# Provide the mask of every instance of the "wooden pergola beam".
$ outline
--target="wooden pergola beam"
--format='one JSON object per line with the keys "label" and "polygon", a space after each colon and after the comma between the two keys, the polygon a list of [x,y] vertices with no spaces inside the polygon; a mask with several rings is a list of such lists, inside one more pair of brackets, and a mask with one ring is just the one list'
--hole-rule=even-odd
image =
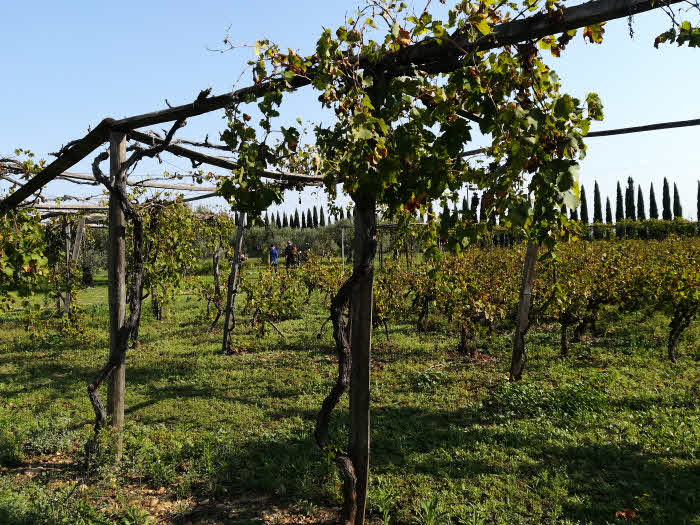
{"label": "wooden pergola beam", "polygon": [[0,217],[15,208],[22,202],[62,173],[73,166],[88,155],[107,140],[113,119],[106,118],[84,137],[76,141],[64,149],[57,159],[48,165],[39,173],[33,177],[21,187],[0,202]]}
{"label": "wooden pergola beam", "polygon": [[32,209],[43,210],[47,210],[59,212],[64,211],[106,211],[109,207],[93,204],[77,203],[75,204],[35,204],[28,207]]}
{"label": "wooden pergola beam", "polygon": [[[193,161],[211,165],[230,170],[236,170],[240,168],[232,161],[223,157],[215,156],[207,154],[177,145],[170,144],[164,150],[179,156],[184,157]],[[316,185],[322,185],[323,179],[317,176],[294,173],[266,170],[261,173],[263,177],[293,184]],[[128,138],[143,143],[152,147],[164,143],[161,139],[145,133],[134,130],[126,132]]]}
{"label": "wooden pergola beam", "polygon": [[[173,184],[163,183],[155,181],[144,180],[142,181],[127,181],[127,185],[134,187],[142,187],[158,189],[164,189],[188,191],[207,192],[214,192],[218,188],[211,186],[206,186],[182,184]],[[69,172],[65,172],[58,177],[59,178],[69,180],[73,179],[90,181],[99,184],[95,179],[93,175],[87,174]]]}
{"label": "wooden pergola beam", "polygon": [[396,52],[383,55],[375,64],[384,67],[387,71],[398,70],[408,67],[433,65],[432,71],[448,72],[463,66],[458,60],[464,56],[464,52],[485,51],[530,40],[536,40],[559,33],[625,17],[678,3],[684,0],[665,0],[661,2],[657,0],[595,0],[566,8],[554,14],[540,13],[526,18],[503,23],[494,27],[491,33],[471,42],[462,35],[452,35],[453,42],[440,42],[430,39],[403,48]]}

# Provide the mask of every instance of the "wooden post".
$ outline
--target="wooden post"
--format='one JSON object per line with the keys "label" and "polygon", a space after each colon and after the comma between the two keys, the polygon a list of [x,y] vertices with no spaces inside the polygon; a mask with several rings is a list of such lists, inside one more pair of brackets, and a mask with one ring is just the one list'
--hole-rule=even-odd
{"label": "wooden post", "polygon": [[64,232],[66,235],[66,262],[67,268],[66,277],[67,281],[64,302],[64,314],[70,315],[72,306],[72,288],[73,272],[78,261],[85,228],[85,218],[80,218],[76,226],[75,236],[71,244],[71,231],[70,222],[66,221],[64,228]]}
{"label": "wooden post", "polygon": [[[108,287],[110,346],[110,359],[118,359],[120,364],[116,368],[107,382],[108,387],[107,410],[111,426],[117,430],[117,458],[121,455],[124,414],[124,406],[126,341],[122,341],[124,329],[126,306],[126,260],[125,247],[126,221],[118,199],[110,194],[108,217],[109,226],[108,263]],[[120,132],[111,132],[110,137],[110,181],[114,186],[116,177],[126,178],[126,173],[121,173],[121,167],[126,159],[126,141],[125,134]]]}
{"label": "wooden post", "polygon": [[[71,243],[71,229],[70,222],[67,215],[63,215],[62,231],[64,239],[64,249],[65,255],[66,273],[65,277],[67,281],[70,279],[69,267],[70,263]],[[61,313],[61,299],[63,302],[63,314],[68,314],[70,310],[70,293],[67,288],[65,294],[62,294],[59,287],[57,306],[59,316]]]}
{"label": "wooden post", "polygon": [[341,228],[341,252],[342,268],[343,274],[345,271],[345,252],[344,247],[345,249],[344,242],[344,233],[345,229],[342,225]]}
{"label": "wooden post", "polygon": [[530,311],[532,290],[535,274],[536,263],[538,254],[538,246],[536,242],[529,240],[527,246],[523,270],[519,300],[513,344],[513,349],[510,372],[510,381],[517,381],[521,379],[522,373],[526,362],[527,356],[524,338],[529,326],[529,315]]}
{"label": "wooden post", "polygon": [[354,525],[364,525],[368,485],[370,438],[370,370],[372,323],[374,262],[377,244],[376,213],[375,199],[365,197],[361,200],[357,199],[354,215],[355,234],[353,250],[354,256],[354,270],[357,280],[352,289],[351,302],[351,349],[352,355],[350,393],[350,403],[351,421],[349,449],[356,477],[356,499],[357,509]]}

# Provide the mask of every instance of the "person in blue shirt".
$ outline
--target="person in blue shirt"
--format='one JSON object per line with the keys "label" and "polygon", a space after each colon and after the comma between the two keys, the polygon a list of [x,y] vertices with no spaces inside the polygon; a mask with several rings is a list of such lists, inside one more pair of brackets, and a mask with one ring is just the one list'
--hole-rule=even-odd
{"label": "person in blue shirt", "polygon": [[274,244],[271,244],[269,254],[269,261],[272,268],[272,269],[276,275],[277,274],[278,254],[278,253]]}

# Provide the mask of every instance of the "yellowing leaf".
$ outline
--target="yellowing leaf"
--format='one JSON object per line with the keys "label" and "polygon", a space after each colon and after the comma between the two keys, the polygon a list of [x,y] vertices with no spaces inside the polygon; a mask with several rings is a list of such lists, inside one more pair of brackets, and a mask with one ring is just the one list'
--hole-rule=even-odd
{"label": "yellowing leaf", "polygon": [[482,20],[478,22],[475,26],[482,34],[482,35],[486,35],[490,33],[491,31],[491,27],[486,19],[482,19]]}

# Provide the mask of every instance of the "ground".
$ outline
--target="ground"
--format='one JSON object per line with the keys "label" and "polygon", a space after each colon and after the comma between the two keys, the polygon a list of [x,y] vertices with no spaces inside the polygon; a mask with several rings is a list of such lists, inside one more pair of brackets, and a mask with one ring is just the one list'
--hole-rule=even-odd
{"label": "ground", "polygon": [[[284,337],[269,329],[263,338],[244,315],[236,331],[233,355],[219,355],[221,327],[209,334],[201,303],[191,294],[180,294],[161,322],[153,320],[145,303],[141,345],[128,353],[125,452],[118,466],[111,460],[109,432],[101,436],[101,453],[86,460],[84,445],[92,433],[93,415],[85,387],[104,362],[108,351],[106,288],[104,278],[80,297],[86,328],[82,335],[49,330],[32,338],[15,311],[0,318],[0,523],[334,523],[341,500],[339,480],[330,458],[315,447],[312,436],[314,418],[333,381],[337,364],[328,325],[319,333],[326,314],[319,294],[294,319],[278,323]],[[372,440],[370,514],[378,524],[388,516],[392,523],[672,523],[700,523],[700,329],[697,320],[682,341],[676,366],[663,358],[668,320],[659,314],[610,314],[580,343],[571,344],[569,358],[559,359],[557,327],[543,327],[528,333],[530,356],[524,381],[513,385],[506,381],[511,336],[505,328],[479,342],[480,354],[473,360],[456,353],[457,337],[438,324],[433,332],[418,334],[410,324],[391,326],[389,342],[379,328],[374,335],[372,378]],[[343,448],[347,437],[345,397],[330,425],[333,445]]]}

